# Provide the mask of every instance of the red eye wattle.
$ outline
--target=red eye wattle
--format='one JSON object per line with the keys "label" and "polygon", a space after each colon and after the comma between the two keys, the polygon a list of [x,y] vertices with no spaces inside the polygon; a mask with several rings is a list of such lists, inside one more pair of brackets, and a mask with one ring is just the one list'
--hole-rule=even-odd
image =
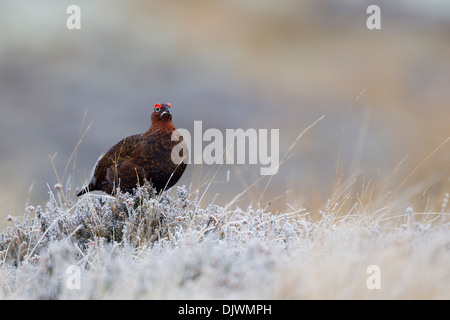
{"label": "red eye wattle", "polygon": [[170,109],[171,107],[171,103],[167,103],[167,104],[169,107]]}
{"label": "red eye wattle", "polygon": [[157,108],[161,108],[161,105],[159,104],[155,104],[154,108],[156,109]]}

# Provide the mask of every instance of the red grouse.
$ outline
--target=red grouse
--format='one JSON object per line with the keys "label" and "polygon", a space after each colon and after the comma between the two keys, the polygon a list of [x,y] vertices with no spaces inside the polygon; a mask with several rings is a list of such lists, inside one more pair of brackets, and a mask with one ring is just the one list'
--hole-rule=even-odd
{"label": "red grouse", "polygon": [[[172,187],[180,178],[185,170],[187,161],[182,157],[187,156],[186,145],[181,134],[177,131],[172,122],[171,103],[165,104],[156,104],[151,117],[151,125],[148,131],[142,134],[133,135],[125,138],[112,147],[98,162],[88,186],[82,189],[77,196],[96,190],[100,190],[110,194],[115,193],[117,186],[122,191],[131,193],[138,183],[143,184],[145,180],[151,183],[158,193]],[[180,143],[182,148],[176,148]]]}

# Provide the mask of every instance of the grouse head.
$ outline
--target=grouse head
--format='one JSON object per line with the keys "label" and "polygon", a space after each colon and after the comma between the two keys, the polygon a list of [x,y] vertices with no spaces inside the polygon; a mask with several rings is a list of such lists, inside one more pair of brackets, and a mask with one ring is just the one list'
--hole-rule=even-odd
{"label": "grouse head", "polygon": [[149,133],[156,131],[160,131],[171,132],[176,129],[175,128],[172,121],[172,116],[171,105],[169,102],[164,104],[155,104],[153,112],[151,116],[151,124],[150,129],[146,132]]}
{"label": "grouse head", "polygon": [[166,103],[164,104],[155,104],[153,113],[152,114],[152,123],[166,122],[170,122],[172,119],[171,103]]}

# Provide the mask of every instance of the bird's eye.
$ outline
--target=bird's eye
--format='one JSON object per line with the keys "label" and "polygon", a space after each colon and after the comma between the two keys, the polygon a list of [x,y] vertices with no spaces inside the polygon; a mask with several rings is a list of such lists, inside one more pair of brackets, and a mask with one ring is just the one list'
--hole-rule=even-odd
{"label": "bird's eye", "polygon": [[153,109],[157,112],[160,112],[161,109],[159,107],[155,107],[155,109]]}

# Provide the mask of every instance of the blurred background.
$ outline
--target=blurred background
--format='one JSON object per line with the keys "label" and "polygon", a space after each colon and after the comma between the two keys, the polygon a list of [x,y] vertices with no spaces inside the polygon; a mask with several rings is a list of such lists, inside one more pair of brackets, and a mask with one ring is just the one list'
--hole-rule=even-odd
{"label": "blurred background", "polygon": [[[409,174],[450,135],[450,2],[446,0],[362,1],[307,0],[133,1],[0,0],[0,217],[23,215],[25,205],[44,205],[57,180],[49,155],[54,156],[54,165],[61,179],[67,163],[71,161],[64,179],[75,172],[75,184],[79,188],[88,176],[99,155],[125,136],[148,130],[153,105],[158,102],[172,102],[175,126],[192,130],[194,121],[203,120],[203,129],[251,128],[280,129],[280,156],[286,152],[300,132],[321,116],[326,116],[300,139],[260,199],[270,177],[263,179],[246,193],[238,204],[244,207],[259,200],[264,204],[269,201],[273,211],[304,207],[313,209],[323,207],[335,188],[336,181],[359,177],[363,187],[385,182],[387,193],[401,187],[400,193],[415,188],[417,210],[439,210],[427,204],[431,198],[439,201],[450,188],[450,142],[433,154],[405,181]],[[260,165],[224,165],[218,172],[205,197],[205,205],[218,194],[215,203],[223,205],[259,178]],[[191,185],[204,191],[217,167],[191,165],[177,185]],[[81,30],[66,29],[66,9],[72,3],[81,7]],[[368,30],[366,8],[373,3],[381,7],[381,30]],[[91,123],[78,148],[76,143]],[[75,171],[71,155],[76,148]]]}

